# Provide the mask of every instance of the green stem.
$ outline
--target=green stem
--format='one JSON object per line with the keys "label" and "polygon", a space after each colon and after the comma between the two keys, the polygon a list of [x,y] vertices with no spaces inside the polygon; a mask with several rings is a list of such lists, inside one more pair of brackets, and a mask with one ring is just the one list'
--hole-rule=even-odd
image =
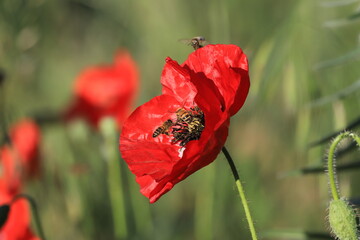
{"label": "green stem", "polygon": [[37,209],[36,201],[30,196],[26,194],[17,194],[12,201],[12,203],[16,201],[17,199],[21,199],[22,198],[28,201],[30,204],[35,222],[35,224],[37,228],[40,239],[45,240],[46,240],[43,230],[39,215]]}
{"label": "green stem", "polygon": [[4,75],[5,74],[1,72],[1,68],[0,70],[0,121],[0,131],[1,135],[0,144],[3,145],[6,143],[10,143],[10,138],[8,134],[7,126],[6,110],[7,110],[5,100],[6,102],[6,90],[3,82],[5,77]]}
{"label": "green stem", "polygon": [[108,159],[108,187],[109,191],[113,217],[115,232],[117,239],[126,239],[128,234],[127,232],[126,211],[124,200],[124,196],[122,188],[122,182],[121,175],[120,162],[115,159]]}
{"label": "green stem", "polygon": [[239,175],[237,171],[236,167],[229,153],[225,147],[225,145],[222,149],[222,151],[224,154],[229,164],[233,174],[235,181],[244,209],[247,221],[250,229],[251,235],[253,240],[257,240],[258,239],[257,236],[252,218],[250,212],[250,211],[247,200],[246,199],[244,190],[240,180]]}
{"label": "green stem", "polygon": [[108,173],[108,188],[110,200],[112,211],[115,234],[116,239],[127,239],[128,235],[128,230],[126,214],[126,210],[123,190],[123,186],[121,172],[121,168],[119,159],[119,155],[117,149],[117,132],[115,123],[114,119],[106,118],[101,121],[100,126],[100,131],[104,138],[105,155],[105,159],[107,163]]}
{"label": "green stem", "polygon": [[332,141],[328,154],[328,166],[327,164],[328,169],[329,183],[333,199],[338,200],[339,199],[339,195],[338,190],[336,184],[336,178],[334,159],[335,152],[337,147],[341,140],[347,137],[350,137],[354,139],[360,147],[360,138],[356,134],[349,132],[344,132],[335,137],[336,138]]}

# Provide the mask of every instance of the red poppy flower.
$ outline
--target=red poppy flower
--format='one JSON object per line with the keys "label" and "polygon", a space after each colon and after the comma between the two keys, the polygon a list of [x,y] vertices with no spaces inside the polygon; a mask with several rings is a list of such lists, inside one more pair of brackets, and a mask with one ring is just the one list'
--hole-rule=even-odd
{"label": "red poppy flower", "polygon": [[7,186],[9,191],[15,194],[19,192],[22,180],[29,177],[35,177],[39,172],[39,152],[40,132],[38,127],[35,123],[28,119],[24,119],[11,127],[10,132],[11,145],[0,147],[0,161],[2,168],[2,177]]}
{"label": "red poppy flower", "polygon": [[10,130],[10,134],[11,142],[13,148],[15,152],[18,156],[18,158],[21,162],[21,166],[26,177],[33,177],[38,175],[40,166],[39,157],[40,132],[39,128],[31,119],[25,119],[15,124]]}
{"label": "red poppy flower", "polygon": [[18,158],[15,156],[15,152],[8,146],[5,146],[0,149],[0,155],[2,170],[2,174],[1,178],[2,180],[2,184],[6,186],[8,192],[15,195],[15,194],[19,193],[21,186],[22,181],[20,180],[22,179],[21,174],[21,164]]}
{"label": "red poppy flower", "polygon": [[208,45],[192,53],[182,66],[168,57],[162,75],[161,82],[163,86],[163,94],[152,99],[135,110],[124,124],[120,139],[120,149],[123,158],[127,163],[129,168],[136,176],[136,180],[139,184],[141,193],[150,199],[151,204],[156,201],[176,184],[191,174],[215,160],[227,138],[230,116],[240,109],[244,102],[249,89],[249,83],[247,59],[239,47],[232,45]]}
{"label": "red poppy flower", "polygon": [[97,126],[101,118],[108,116],[114,117],[116,119],[118,126],[121,126],[130,111],[130,108],[135,96],[138,85],[138,73],[136,65],[128,52],[124,51],[120,51],[115,57],[114,63],[111,65],[99,66],[90,67],[84,70],[77,78],[75,84],[75,93],[76,99],[72,106],[67,110],[65,118],[68,120],[77,117],[83,117],[94,126]]}
{"label": "red poppy flower", "polygon": [[17,200],[12,203],[13,195],[8,193],[5,185],[0,180],[0,205],[9,204],[10,206],[10,210],[7,218],[5,224],[1,227],[0,232],[0,240],[40,240],[32,232],[30,228],[30,220],[31,220],[28,203],[27,204],[26,200],[20,199]]}

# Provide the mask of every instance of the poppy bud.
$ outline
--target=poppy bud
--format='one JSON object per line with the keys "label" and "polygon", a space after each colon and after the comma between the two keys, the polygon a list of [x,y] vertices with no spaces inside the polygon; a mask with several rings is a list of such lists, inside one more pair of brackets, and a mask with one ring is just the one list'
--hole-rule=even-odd
{"label": "poppy bud", "polygon": [[332,233],[336,236],[337,239],[342,240],[357,240],[358,238],[356,219],[355,213],[353,209],[346,201],[342,199],[332,200],[329,206],[329,221]]}

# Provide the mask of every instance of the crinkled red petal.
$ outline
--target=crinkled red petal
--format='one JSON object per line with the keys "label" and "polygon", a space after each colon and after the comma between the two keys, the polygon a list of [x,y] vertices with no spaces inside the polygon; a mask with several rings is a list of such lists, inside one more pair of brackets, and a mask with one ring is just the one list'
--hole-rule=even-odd
{"label": "crinkled red petal", "polygon": [[168,57],[166,59],[166,63],[163,70],[161,77],[161,83],[163,86],[162,93],[165,94],[172,95],[178,99],[181,102],[185,100],[186,102],[184,103],[184,107],[188,107],[194,105],[193,101],[197,92],[197,90],[191,82],[190,75],[188,71],[180,66],[177,62]]}
{"label": "crinkled red petal", "polygon": [[206,77],[212,80],[218,88],[225,101],[227,111],[229,111],[230,116],[234,115],[243,105],[247,96],[249,90],[250,84],[248,72],[248,64],[247,57],[239,47],[235,45],[227,45],[217,44],[215,45],[208,45],[191,53],[188,58],[182,65],[197,73],[204,73]]}
{"label": "crinkled red petal", "polygon": [[[170,174],[176,162],[180,160],[180,155],[179,151],[181,147],[175,144],[171,144],[171,139],[169,136],[162,134],[154,139],[152,135],[154,131],[168,119],[176,119],[175,113],[177,109],[182,107],[182,105],[176,98],[171,95],[161,95],[140,106],[132,113],[124,124],[123,127],[120,139],[120,149],[123,158],[127,163],[129,168],[137,177],[141,177],[147,175],[156,181],[159,181]],[[149,186],[141,186],[141,188],[146,190]]]}
{"label": "crinkled red petal", "polygon": [[[212,99],[213,96],[220,102],[222,110],[225,107],[224,100],[222,96],[217,88],[215,84],[207,80],[202,80],[207,78],[202,72],[196,73],[190,71],[186,68],[182,67],[175,61],[168,57],[166,60],[166,64],[162,73],[161,82],[163,86],[162,93],[167,94],[173,95],[181,99],[192,99],[186,103],[185,102],[186,107],[193,106],[193,100],[196,93],[198,93],[198,89],[200,89],[202,93],[201,95],[204,95],[204,88],[208,88],[207,94],[206,98]],[[208,96],[212,93],[212,97]]]}

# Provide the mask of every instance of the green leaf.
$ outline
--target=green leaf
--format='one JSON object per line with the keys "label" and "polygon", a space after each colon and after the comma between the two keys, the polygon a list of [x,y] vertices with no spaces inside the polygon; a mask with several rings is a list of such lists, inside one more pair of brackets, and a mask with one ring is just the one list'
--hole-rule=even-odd
{"label": "green leaf", "polygon": [[357,48],[340,57],[325,61],[319,63],[313,68],[316,70],[332,67],[343,64],[347,62],[352,60],[356,60],[357,57],[360,57],[360,48]]}
{"label": "green leaf", "polygon": [[346,97],[356,91],[360,88],[360,80],[357,81],[351,85],[339,91],[332,95],[328,96],[312,101],[308,106],[309,108],[317,107],[333,102],[337,100],[342,99]]}

